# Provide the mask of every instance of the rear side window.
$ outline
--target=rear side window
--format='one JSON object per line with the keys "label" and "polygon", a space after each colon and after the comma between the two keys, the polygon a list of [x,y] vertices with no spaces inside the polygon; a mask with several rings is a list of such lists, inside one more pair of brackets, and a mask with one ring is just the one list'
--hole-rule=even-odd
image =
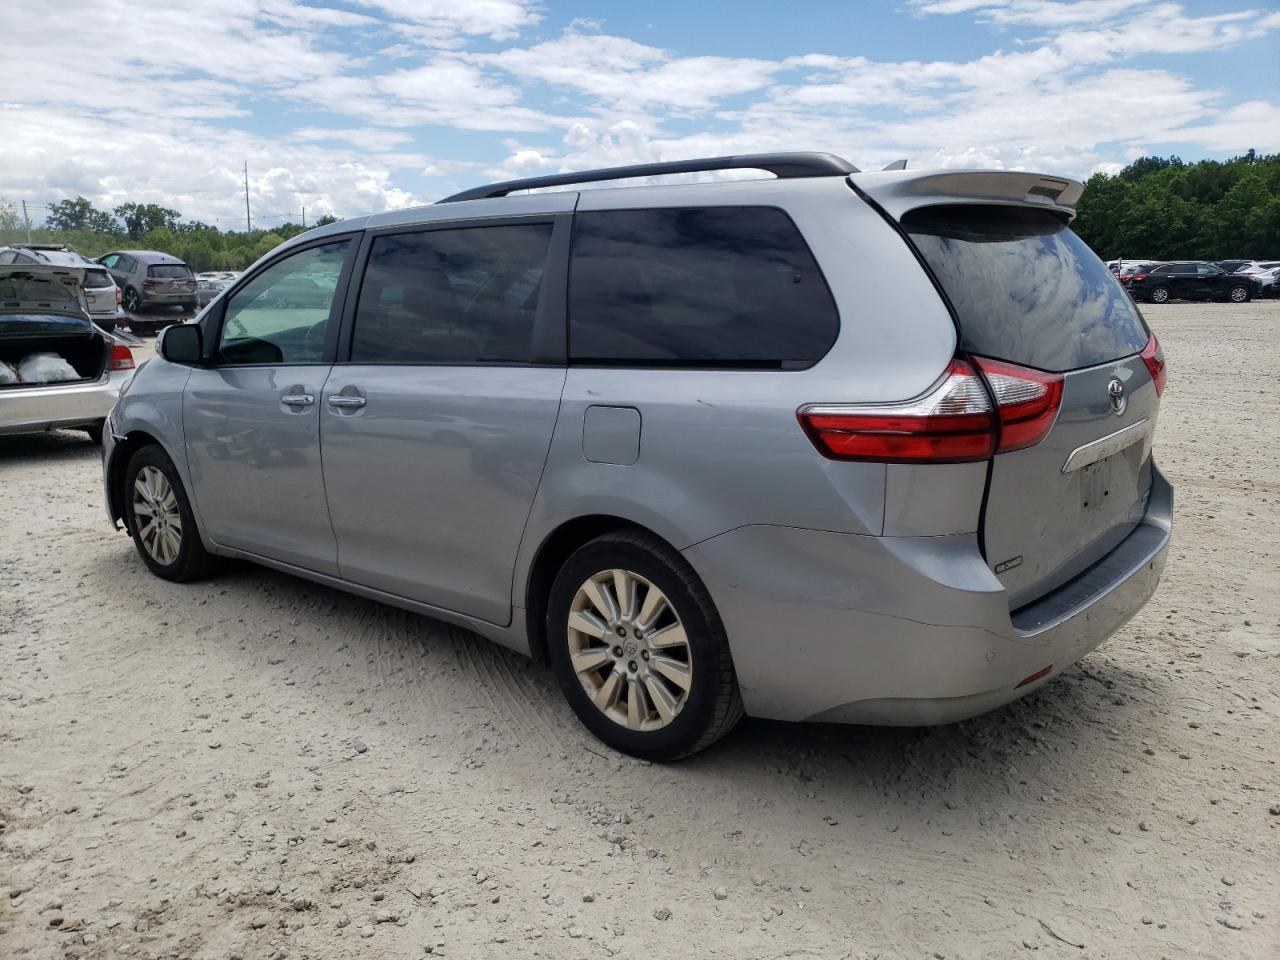
{"label": "rear side window", "polygon": [[534,321],[552,230],[550,223],[435,230],[377,237],[372,244],[356,310],[350,361],[357,363],[528,363],[531,357]]}
{"label": "rear side window", "polygon": [[148,266],[147,273],[148,278],[165,279],[183,279],[192,277],[192,273],[187,266],[180,264],[160,264]]}
{"label": "rear side window", "polygon": [[576,214],[569,287],[569,357],[576,362],[665,366],[719,366],[774,369],[808,367],[820,359],[835,341],[839,325],[835,303],[815,260],[791,219],[780,210],[763,207],[712,207],[587,212]]}
{"label": "rear side window", "polygon": [[972,353],[1051,371],[1064,371],[1103,363],[1141,351],[1149,335],[1137,309],[1105,265],[1054,213],[1024,208],[980,205],[942,205],[911,210],[901,221],[954,306],[960,326],[962,348]]}

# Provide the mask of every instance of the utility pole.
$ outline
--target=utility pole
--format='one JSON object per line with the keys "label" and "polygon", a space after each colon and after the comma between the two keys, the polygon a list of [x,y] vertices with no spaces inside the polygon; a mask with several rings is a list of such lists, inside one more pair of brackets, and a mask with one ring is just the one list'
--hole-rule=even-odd
{"label": "utility pole", "polygon": [[306,216],[305,209],[306,211],[305,205],[302,205],[302,226],[305,231],[306,225]]}
{"label": "utility pole", "polygon": [[31,244],[31,223],[27,208],[27,202],[23,198],[22,203],[23,214],[26,227],[26,234],[27,244]]}
{"label": "utility pole", "polygon": [[250,210],[249,189],[247,169],[247,160],[244,166],[244,183],[245,195],[246,217],[246,224],[247,232],[252,232]]}

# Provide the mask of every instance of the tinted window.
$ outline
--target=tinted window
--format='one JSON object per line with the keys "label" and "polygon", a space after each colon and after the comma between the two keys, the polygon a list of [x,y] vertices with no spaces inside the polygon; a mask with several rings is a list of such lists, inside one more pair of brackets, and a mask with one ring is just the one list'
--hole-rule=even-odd
{"label": "tinted window", "polygon": [[1220,275],[1224,272],[1219,268],[1215,266],[1204,264],[1199,264],[1197,267],[1197,272],[1201,275],[1209,275],[1213,276]]}
{"label": "tinted window", "polygon": [[951,301],[958,316],[963,350],[1055,372],[1102,363],[1141,351],[1149,337],[1141,318],[1125,291],[1097,257],[1059,218],[1047,211],[995,206],[948,205],[922,208],[908,213],[902,222]]}
{"label": "tinted window", "polygon": [[98,270],[86,270],[84,276],[84,287],[96,289],[107,287],[114,287],[114,282],[104,270]]}
{"label": "tinted window", "polygon": [[337,321],[334,317],[336,292],[350,240],[344,239],[290,255],[266,268],[227,299],[218,356],[225,363],[316,363],[326,359],[327,333]]}
{"label": "tinted window", "polygon": [[757,367],[808,366],[820,359],[834,342],[839,324],[835,304],[816,263],[794,224],[782,211],[761,207],[719,207],[588,212],[576,215],[569,288],[570,358],[585,362]]}
{"label": "tinted window", "polygon": [[1168,264],[1156,267],[1150,273],[1162,275],[1174,273],[1176,270],[1176,265]]}
{"label": "tinted window", "polygon": [[193,275],[187,266],[179,264],[150,265],[147,270],[147,276],[151,278],[170,279],[178,279],[189,278]]}
{"label": "tinted window", "polygon": [[438,230],[377,237],[372,244],[356,311],[351,354],[352,362],[451,363],[500,362],[529,362],[535,314],[553,225],[549,224],[515,225]]}

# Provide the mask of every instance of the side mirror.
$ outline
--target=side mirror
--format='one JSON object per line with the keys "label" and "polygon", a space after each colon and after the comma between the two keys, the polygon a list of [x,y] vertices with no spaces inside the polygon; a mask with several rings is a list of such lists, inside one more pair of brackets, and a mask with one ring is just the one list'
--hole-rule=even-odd
{"label": "side mirror", "polygon": [[203,362],[202,339],[202,332],[200,327],[194,324],[178,324],[166,328],[161,332],[157,345],[157,351],[161,357],[170,362],[185,365],[199,365]]}

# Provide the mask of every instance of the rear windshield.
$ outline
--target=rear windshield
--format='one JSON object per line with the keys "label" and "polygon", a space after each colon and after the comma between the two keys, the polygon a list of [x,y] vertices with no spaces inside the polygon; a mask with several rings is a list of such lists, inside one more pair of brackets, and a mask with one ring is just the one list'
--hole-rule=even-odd
{"label": "rear windshield", "polygon": [[114,282],[105,270],[86,270],[84,276],[84,287],[93,289],[114,286]]}
{"label": "rear windshield", "polygon": [[972,353],[1051,371],[1064,371],[1099,364],[1141,351],[1149,336],[1137,309],[1104,263],[1055,215],[1048,211],[989,205],[943,205],[912,210],[903,219],[904,226],[954,306],[961,328],[961,348]]}
{"label": "rear windshield", "polygon": [[187,266],[178,264],[149,265],[147,272],[148,278],[173,279],[182,279],[189,278],[193,275]]}

